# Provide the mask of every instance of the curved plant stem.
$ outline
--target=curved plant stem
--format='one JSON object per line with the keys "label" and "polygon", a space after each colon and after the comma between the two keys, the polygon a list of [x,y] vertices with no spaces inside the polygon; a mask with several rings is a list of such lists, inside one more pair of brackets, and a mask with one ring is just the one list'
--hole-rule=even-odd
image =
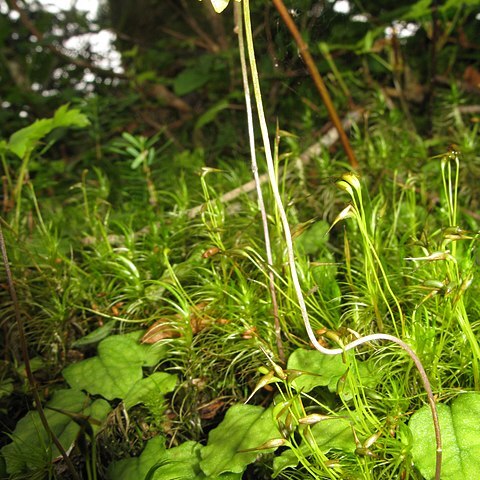
{"label": "curved plant stem", "polygon": [[235,18],[235,23],[237,32],[239,48],[243,83],[246,107],[251,159],[251,167],[254,177],[257,193],[258,204],[262,221],[269,274],[269,288],[272,302],[274,321],[275,334],[279,359],[285,363],[285,358],[284,349],[281,337],[281,331],[273,269],[273,259],[268,224],[267,215],[263,198],[256,157],[253,120],[250,90],[248,78],[248,71],[246,63],[242,16],[241,15],[241,7],[239,3],[235,2],[234,6]]}
{"label": "curved plant stem", "polygon": [[41,404],[41,399],[38,392],[30,363],[23,321],[20,313],[20,309],[16,292],[9,264],[7,252],[2,227],[0,222],[0,247],[3,263],[5,268],[6,278],[15,313],[16,320],[18,331],[19,341],[22,352],[27,377],[34,400],[36,408],[43,426],[49,436],[58,449],[64,460],[74,480],[80,480],[80,477],[67,453],[57,437],[50,427]]}
{"label": "curved plant stem", "polygon": [[338,132],[341,142],[352,168],[358,169],[359,165],[343,127],[324,82],[316,66],[307,44],[306,44],[282,0],[272,0],[283,21],[291,33],[298,47],[300,53],[309,71],[315,85],[329,114],[331,120]]}
{"label": "curved plant stem", "polygon": [[243,0],[243,8],[246,40],[253,86],[266,160],[269,179],[276,206],[282,223],[291,277],[297,297],[303,321],[310,341],[317,350],[326,355],[338,355],[371,341],[384,340],[393,342],[400,346],[411,358],[419,372],[426,392],[431,410],[435,433],[436,445],[436,466],[435,479],[440,480],[442,453],[442,445],[440,428],[437,409],[429,380],[421,361],[415,353],[405,342],[398,338],[388,334],[379,333],[360,338],[348,344],[342,348],[330,349],[323,347],[316,338],[311,325],[296,268],[292,237],[286,213],[277,184],[269,136],[264,111],[255,57],[250,16],[249,0]]}

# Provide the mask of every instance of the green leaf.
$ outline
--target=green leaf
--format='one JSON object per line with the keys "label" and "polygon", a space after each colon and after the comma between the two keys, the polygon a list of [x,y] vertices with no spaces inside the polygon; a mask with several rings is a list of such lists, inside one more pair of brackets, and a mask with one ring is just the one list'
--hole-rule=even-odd
{"label": "green leaf", "polygon": [[325,221],[321,220],[316,222],[312,225],[297,238],[295,242],[296,246],[307,255],[317,255],[325,246],[329,238],[329,224]]}
{"label": "green leaf", "polygon": [[162,396],[174,390],[178,378],[174,375],[161,372],[155,372],[149,376],[140,380],[134,384],[124,399],[124,405],[127,410],[136,405],[145,402],[148,398],[153,396],[157,397]]}
{"label": "green leaf", "polygon": [[88,126],[90,123],[88,119],[85,115],[81,113],[79,109],[69,109],[69,105],[66,104],[59,107],[56,111],[54,115],[52,124],[53,128],[64,127],[71,127],[73,126],[81,128]]}
{"label": "green leaf", "polygon": [[35,147],[39,140],[49,133],[53,128],[51,119],[42,119],[36,121],[29,126],[19,130],[10,136],[8,146],[9,150],[21,158],[22,158]]}
{"label": "green leaf", "polygon": [[219,426],[210,432],[207,445],[201,452],[202,459],[200,465],[207,478],[216,478],[224,472],[242,473],[248,464],[254,462],[259,453],[254,451],[244,452],[244,450],[253,449],[260,446],[269,440],[276,438],[280,436],[272,415],[272,407],[266,410],[258,406],[240,404],[232,406],[227,412],[225,417]]}
{"label": "green leaf", "polygon": [[148,441],[142,454],[137,458],[129,458],[114,462],[109,466],[108,473],[108,478],[112,480],[130,480],[145,479],[145,478],[149,471],[158,461],[166,451],[165,443],[165,439],[159,436],[158,436]]}
{"label": "green leaf", "polygon": [[210,108],[204,113],[200,116],[195,125],[195,130],[199,129],[211,122],[216,118],[219,112],[229,107],[229,100],[223,99]]}
{"label": "green leaf", "polygon": [[108,336],[113,330],[117,322],[116,320],[112,320],[107,322],[102,326],[76,341],[72,345],[75,347],[77,347],[94,344],[99,342]]}
{"label": "green leaf", "polygon": [[[297,377],[292,381],[292,385],[297,391],[308,392],[317,387],[327,386],[330,392],[337,392],[338,381],[348,372],[348,375],[354,375],[360,379],[362,385],[373,389],[379,381],[378,376],[373,369],[370,362],[363,362],[353,359],[349,369],[348,363],[344,363],[342,355],[326,355],[316,350],[297,349],[290,355],[287,365],[287,369],[296,370],[305,372],[305,374]],[[349,382],[345,382],[342,387],[340,394],[345,401],[351,400],[352,396],[351,387]]]}
{"label": "green leaf", "polygon": [[173,85],[175,94],[179,96],[185,95],[200,88],[206,84],[209,80],[209,76],[203,71],[196,68],[188,68],[179,74],[175,79]]}
{"label": "green leaf", "polygon": [[[448,406],[444,404],[437,404],[441,431],[443,448],[442,471],[441,476],[442,480],[477,479],[480,471],[480,393],[465,393],[460,395]],[[426,479],[433,479],[435,475],[435,463],[436,445],[433,424],[430,407],[424,406],[410,418],[409,426],[413,437],[412,454],[415,465]]]}
{"label": "green leaf", "polygon": [[[17,424],[12,436],[12,442],[2,448],[2,454],[6,460],[8,473],[13,474],[28,471],[43,469],[61,454],[51,442],[50,438],[43,427],[37,411],[30,411]],[[97,400],[92,403],[85,394],[77,390],[60,390],[54,393],[51,401],[47,403],[47,406],[62,410],[74,414],[79,414],[96,419],[101,422],[105,420],[112,408],[103,400]],[[45,414],[50,427],[61,443],[66,451],[72,446],[80,430],[80,426],[68,415],[46,408]],[[98,425],[92,424],[94,431],[99,429]]]}
{"label": "green leaf", "polygon": [[297,349],[290,355],[287,365],[287,369],[299,370],[307,373],[298,377],[292,381],[292,385],[296,390],[300,390],[306,393],[319,386],[328,386],[330,391],[335,392],[339,379],[346,373],[348,366],[344,363],[341,355],[326,355],[314,350]]}
{"label": "green leaf", "polygon": [[417,20],[423,17],[432,15],[432,11],[431,6],[432,0],[419,0],[413,4],[403,16],[404,19],[413,19]]}
{"label": "green leaf", "polygon": [[153,466],[150,470],[148,478],[152,480],[170,480],[174,479],[203,480],[207,478],[200,469],[199,465],[200,459],[200,452],[203,446],[195,441],[187,441],[177,447],[165,451],[162,456],[157,459],[157,464]]}
{"label": "green leaf", "polygon": [[[179,446],[167,450],[165,447],[165,439],[159,436],[148,441],[144,450],[138,458],[131,458],[118,461],[111,464],[108,470],[108,478],[111,480],[170,480],[205,480],[212,477],[206,477],[199,467],[200,457],[200,452],[204,447],[199,443],[192,441],[185,442]],[[227,473],[214,478],[218,480],[240,480],[242,475]]]}
{"label": "green leaf", "polygon": [[141,345],[137,340],[139,333],[133,335],[117,335],[106,338],[98,345],[98,356],[68,366],[62,372],[64,377],[71,387],[81,390],[85,390],[91,394],[99,394],[108,399],[123,398],[130,392],[132,388],[143,376],[142,366],[154,366],[165,352],[153,350],[151,346]]}
{"label": "green leaf", "polygon": [[[356,446],[350,421],[344,418],[338,418],[332,417],[332,419],[322,421],[316,424],[311,427],[311,432],[319,449],[325,454],[332,449],[340,450],[346,453],[354,453]],[[286,450],[278,457],[274,458],[274,478],[282,471],[287,468],[293,468],[297,466],[299,462],[299,456],[307,458],[312,455],[312,446],[307,444],[303,440],[299,448],[296,452],[292,449]]]}
{"label": "green leaf", "polygon": [[40,140],[54,129],[60,127],[72,127],[70,126],[84,127],[90,124],[86,116],[80,113],[79,109],[68,109],[68,105],[62,105],[55,113],[53,118],[49,119],[41,119],[36,121],[31,125],[20,130],[11,135],[8,145],[9,150],[21,158],[24,158],[28,153],[32,151]]}
{"label": "green leaf", "polygon": [[0,380],[0,399],[3,397],[8,397],[13,391],[14,390],[13,385],[13,379],[8,377]]}

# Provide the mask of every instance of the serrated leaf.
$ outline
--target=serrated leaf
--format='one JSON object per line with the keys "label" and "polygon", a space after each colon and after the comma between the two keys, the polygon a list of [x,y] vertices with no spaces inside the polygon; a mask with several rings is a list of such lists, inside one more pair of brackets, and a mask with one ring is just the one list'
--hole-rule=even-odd
{"label": "serrated leaf", "polygon": [[155,365],[155,363],[165,350],[154,352],[150,346],[140,345],[137,339],[141,333],[135,333],[135,336],[127,335],[118,335],[109,337],[100,342],[98,349],[98,356],[70,365],[63,370],[62,374],[71,387],[89,392],[91,394],[99,394],[110,400],[117,398],[124,399],[135,383],[142,379],[143,375],[142,367]]}
{"label": "serrated leaf", "polygon": [[9,140],[8,145],[9,150],[22,159],[28,152],[32,150],[41,138],[48,134],[52,129],[52,119],[42,119],[36,121],[32,124],[12,134]]}
{"label": "serrated leaf", "polygon": [[64,104],[57,109],[54,114],[53,119],[53,128],[62,127],[68,127],[72,126],[79,127],[87,127],[90,123],[88,119],[85,115],[81,113],[79,109],[69,109],[69,104]]}
{"label": "serrated leaf", "polygon": [[9,140],[8,145],[9,150],[21,158],[22,158],[35,147],[40,140],[56,128],[61,127],[72,127],[70,126],[83,127],[89,125],[88,118],[77,109],[69,109],[68,105],[64,105],[59,107],[52,118],[48,119],[41,119],[36,121],[32,124],[12,134]]}
{"label": "serrated leaf", "polygon": [[[442,480],[477,479],[480,471],[480,393],[466,393],[458,396],[450,405],[441,404],[437,405],[441,431],[443,448],[442,469],[441,476]],[[435,469],[436,445],[433,424],[430,407],[424,406],[410,418],[409,427],[413,435],[412,454],[415,465],[426,479],[433,479],[435,475]]]}
{"label": "serrated leaf", "polygon": [[240,453],[240,452],[258,447],[268,441],[279,437],[279,433],[272,415],[272,408],[265,410],[261,407],[241,404],[232,406],[227,412],[225,417],[219,426],[210,432],[207,445],[201,452],[202,460],[200,464],[202,470],[208,478],[216,478],[224,472],[242,473],[248,464],[254,462],[258,455],[258,451]]}
{"label": "serrated leaf", "polygon": [[124,399],[124,405],[127,410],[136,405],[145,402],[148,398],[153,396],[158,397],[162,396],[174,390],[176,384],[177,378],[175,375],[169,374],[162,372],[155,372],[149,376],[140,380],[134,384]]}
{"label": "serrated leaf", "polygon": [[[17,424],[12,436],[12,442],[2,448],[2,454],[6,460],[8,473],[12,474],[43,469],[59,456],[59,452],[44,429],[41,422],[37,411],[29,411]],[[60,390],[54,393],[52,400],[48,402],[47,406],[75,414],[80,414],[94,419],[101,422],[105,420],[112,407],[108,403],[100,399],[92,403],[85,394],[77,390]],[[54,410],[46,408],[45,414],[50,427],[66,450],[72,446],[80,430],[80,426],[69,416]],[[94,431],[99,428],[93,422]]]}

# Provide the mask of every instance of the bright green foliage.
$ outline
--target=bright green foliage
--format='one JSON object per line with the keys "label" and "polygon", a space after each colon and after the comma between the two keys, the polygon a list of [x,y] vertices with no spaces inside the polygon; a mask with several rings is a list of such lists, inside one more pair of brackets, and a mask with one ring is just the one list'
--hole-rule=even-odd
{"label": "bright green foliage", "polygon": [[[449,406],[439,403],[438,408],[442,437],[443,448],[442,471],[442,480],[456,480],[460,479],[471,480],[477,479],[480,471],[480,394],[476,393],[460,394]],[[425,406],[413,415],[409,423],[413,438],[412,455],[415,464],[425,478],[429,480],[434,478],[435,470],[435,451],[434,432],[429,408]]]}
{"label": "bright green foliage", "polygon": [[[90,358],[69,366],[63,371],[63,375],[71,387],[81,390],[85,390],[91,394],[99,394],[110,400],[129,397],[129,404],[133,405],[141,401],[142,394],[159,386],[156,382],[161,383],[160,391],[169,391],[170,387],[162,383],[172,376],[165,374],[161,381],[158,377],[146,384],[142,382],[143,374],[142,367],[154,366],[164,354],[165,350],[139,344],[136,335],[115,335],[107,338],[100,343],[98,349],[98,356]],[[137,384],[141,386],[141,392],[136,392]],[[165,384],[170,386],[170,380]]]}
{"label": "bright green foliage", "polygon": [[[355,440],[352,431],[352,425],[347,419],[341,418],[336,418],[332,416],[332,418],[318,423],[311,427],[311,433],[317,448],[326,454],[331,450],[339,450],[346,453],[353,453],[356,447]],[[274,459],[274,479],[282,471],[288,468],[296,468],[299,462],[299,451],[303,457],[308,457],[312,455],[312,447],[303,440],[298,451],[290,450],[285,450],[282,454]]]}
{"label": "bright green foliage", "polygon": [[74,342],[73,346],[77,347],[89,345],[97,343],[109,336],[115,327],[118,322],[112,320],[105,323],[105,324]]}
{"label": "bright green foliage", "polygon": [[[109,469],[109,479],[114,480],[135,480],[139,479],[152,480],[169,480],[173,479],[196,480],[205,480],[212,477],[207,477],[200,468],[200,453],[205,447],[196,442],[190,441],[185,442],[178,446],[167,450],[165,446],[165,440],[161,437],[155,437],[149,441],[141,455],[137,458],[125,459],[114,463]],[[220,480],[241,480],[241,474],[227,473],[214,477]]]}
{"label": "bright green foliage", "polygon": [[326,250],[327,245],[326,245],[329,238],[329,224],[324,221],[317,221],[297,238],[295,244],[307,255],[318,255],[322,250]]}
{"label": "bright green foliage", "polygon": [[287,368],[293,370],[299,370],[307,373],[300,376],[292,381],[292,385],[298,390],[308,393],[314,388],[320,386],[328,386],[330,391],[335,392],[339,380],[346,372],[348,367],[343,361],[341,356],[331,356],[325,355],[315,350],[296,349],[291,355],[288,361]]}
{"label": "bright green foliage", "polygon": [[62,127],[87,127],[90,123],[86,116],[77,109],[69,109],[68,105],[63,105],[57,109],[53,117],[49,119],[44,119],[38,120],[32,124],[12,134],[8,143],[8,149],[22,159],[28,153],[32,151],[41,139],[50,133],[54,129]]}
{"label": "bright green foliage", "polygon": [[[3,447],[1,451],[6,461],[8,474],[16,474],[23,472],[47,469],[54,459],[59,456],[58,450],[52,443],[42,425],[37,411],[33,410],[19,421],[12,435],[13,442]],[[47,403],[45,414],[50,427],[61,443],[65,450],[69,450],[74,443],[82,427],[69,415],[81,414],[88,422],[89,418],[96,421],[91,423],[94,432],[98,431],[99,427],[106,418],[111,409],[110,405],[103,399],[98,399],[92,402],[84,393],[77,390],[58,390],[53,396],[52,400]],[[47,407],[55,408],[66,412],[62,413],[56,410],[51,410]]]}
{"label": "bright green foliage", "polygon": [[129,458],[113,463],[109,469],[109,478],[112,480],[125,480],[144,479],[149,471],[166,452],[165,442],[164,438],[158,436],[148,441],[144,450],[138,458]]}
{"label": "bright green foliage", "polygon": [[[326,355],[314,350],[297,349],[289,356],[287,367],[292,370],[298,370],[306,373],[299,376],[292,381],[292,385],[295,389],[306,393],[317,387],[326,386],[332,392],[337,392],[338,384],[340,380],[349,370],[349,366],[340,355]],[[356,364],[358,371],[364,385],[372,387],[376,384],[378,380],[371,370],[369,365],[364,362],[357,361]],[[348,384],[341,390],[344,395],[348,393]],[[349,374],[354,375],[355,369]]]}
{"label": "bright green foliage", "polygon": [[207,445],[202,451],[201,468],[208,478],[216,478],[221,474],[225,472],[241,473],[247,465],[256,460],[259,451],[244,451],[259,447],[269,440],[277,438],[281,436],[272,417],[272,408],[266,410],[259,406],[247,405],[234,405],[228,411],[222,423],[216,428],[210,432]]}
{"label": "bright green foliage", "polygon": [[254,449],[267,441],[280,436],[272,416],[272,408],[266,410],[259,406],[243,405],[235,405],[228,410],[225,418],[219,426],[210,432],[207,447],[190,440],[177,447],[166,450],[163,438],[157,437],[149,441],[144,451],[139,458],[122,460],[116,463],[110,468],[109,477],[113,480],[132,480],[140,478],[147,478],[145,473],[150,472],[148,478],[154,480],[169,480],[174,478],[194,480],[207,479],[220,479],[231,480],[240,479],[245,468],[257,458],[259,452]]}
{"label": "bright green foliage", "polygon": [[166,450],[164,454],[156,460],[155,465],[150,470],[148,478],[152,480],[167,480],[176,478],[181,479],[204,479],[206,478],[199,466],[200,456],[200,452],[204,447],[199,443],[191,441],[187,441],[177,447]]}
{"label": "bright green foliage", "polygon": [[126,409],[129,409],[137,404],[146,402],[152,398],[157,398],[166,394],[174,390],[178,378],[174,375],[161,372],[156,372],[140,380],[135,383],[127,394],[124,399],[124,404]]}

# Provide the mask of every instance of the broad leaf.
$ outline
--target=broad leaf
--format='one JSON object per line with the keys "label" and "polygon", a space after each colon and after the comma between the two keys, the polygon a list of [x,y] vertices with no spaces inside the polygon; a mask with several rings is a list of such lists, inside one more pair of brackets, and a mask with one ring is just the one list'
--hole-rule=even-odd
{"label": "broad leaf", "polygon": [[158,459],[162,457],[166,450],[165,443],[165,438],[158,436],[147,442],[144,450],[140,456],[136,458],[128,458],[113,463],[109,466],[108,473],[108,478],[111,480],[130,480],[145,479],[145,478],[149,471],[158,461]]}
{"label": "broad leaf", "polygon": [[227,412],[225,417],[219,426],[210,432],[207,445],[201,452],[202,460],[200,464],[202,470],[208,478],[216,478],[224,472],[242,473],[248,464],[254,462],[258,455],[259,451],[244,451],[257,448],[269,440],[281,437],[273,419],[271,407],[266,410],[258,406],[240,404],[232,406]]}
{"label": "broad leaf", "polygon": [[11,135],[8,145],[9,150],[21,158],[22,158],[34,148],[40,140],[56,128],[61,127],[84,127],[90,124],[85,115],[80,113],[79,109],[68,109],[68,105],[62,105],[55,113],[53,118],[49,119],[41,119]]}
{"label": "broad leaf", "polygon": [[[13,442],[3,447],[1,451],[6,461],[8,473],[12,474],[43,469],[61,454],[52,443],[41,422],[37,411],[30,411],[17,424],[12,436]],[[48,407],[59,409],[71,414],[79,414],[97,420],[91,424],[94,430],[99,430],[97,423],[105,420],[111,408],[107,402],[101,399],[95,400],[92,404],[89,398],[83,393],[77,390],[58,390],[54,395],[51,401],[47,403]],[[45,414],[50,427],[66,451],[73,445],[81,427],[67,414],[45,408]]]}
{"label": "broad leaf", "polygon": [[[192,441],[185,442],[178,446],[167,450],[165,447],[165,440],[161,437],[156,437],[148,441],[148,442],[142,454],[137,458],[130,458],[115,462],[110,467],[108,473],[108,478],[112,480],[191,480],[207,480],[208,477],[201,470],[199,465],[200,459],[200,452],[204,447],[199,443]],[[241,480],[241,474],[234,474],[228,473],[215,477],[219,480]]]}
{"label": "broad leaf", "polygon": [[174,390],[177,379],[176,375],[169,374],[162,372],[155,372],[149,376],[140,380],[134,384],[124,399],[124,405],[127,410],[139,403],[142,403],[152,397],[158,398]]}
{"label": "broad leaf", "polygon": [[91,332],[85,336],[75,341],[73,344],[74,347],[78,347],[92,344],[97,343],[109,336],[117,324],[117,320],[112,320],[105,323],[105,324]]}
{"label": "broad leaf", "polygon": [[210,108],[204,113],[199,117],[195,124],[194,130],[200,129],[206,125],[212,122],[217,117],[220,112],[229,107],[229,101],[226,99],[222,99]]}
{"label": "broad leaf", "polygon": [[62,372],[64,377],[71,387],[81,390],[85,390],[91,394],[99,394],[110,400],[117,398],[123,399],[131,390],[134,385],[143,378],[142,366],[153,366],[164,354],[164,350],[155,350],[154,347],[139,344],[137,338],[141,334],[135,333],[135,335],[118,335],[109,337],[100,342],[97,356],[66,367]]}
{"label": "broad leaf", "polygon": [[295,246],[308,255],[315,255],[319,254],[321,250],[325,248],[329,238],[329,224],[325,221],[321,220],[314,223],[309,228],[302,232],[300,236],[295,241]]}
{"label": "broad leaf", "polygon": [[292,385],[297,389],[306,393],[319,386],[328,386],[330,391],[335,392],[339,379],[346,373],[348,366],[344,363],[341,355],[326,355],[314,350],[297,349],[290,355],[287,365],[287,369],[299,370],[307,373],[298,377],[292,381]]}
{"label": "broad leaf", "polygon": [[[348,372],[348,375],[358,375],[362,385],[374,388],[378,381],[378,377],[373,371],[370,363],[366,362],[355,361],[355,368],[349,368],[347,363],[345,363],[341,355],[326,355],[316,350],[296,349],[290,356],[287,365],[288,369],[296,370],[305,372],[305,374],[299,376],[292,381],[292,386],[299,391],[308,392],[317,387],[326,385],[331,392],[336,392],[339,380]],[[347,401],[351,399],[352,394],[348,381],[342,387],[341,394],[342,398]]]}
{"label": "broad leaf", "polygon": [[[458,396],[449,406],[442,404],[437,405],[441,430],[443,449],[442,469],[441,476],[442,480],[475,479],[479,478],[480,466],[480,393],[466,393]],[[425,406],[413,415],[410,420],[409,425],[413,438],[412,454],[414,463],[425,478],[429,480],[435,477],[435,462],[436,446],[433,423],[430,408]]]}

